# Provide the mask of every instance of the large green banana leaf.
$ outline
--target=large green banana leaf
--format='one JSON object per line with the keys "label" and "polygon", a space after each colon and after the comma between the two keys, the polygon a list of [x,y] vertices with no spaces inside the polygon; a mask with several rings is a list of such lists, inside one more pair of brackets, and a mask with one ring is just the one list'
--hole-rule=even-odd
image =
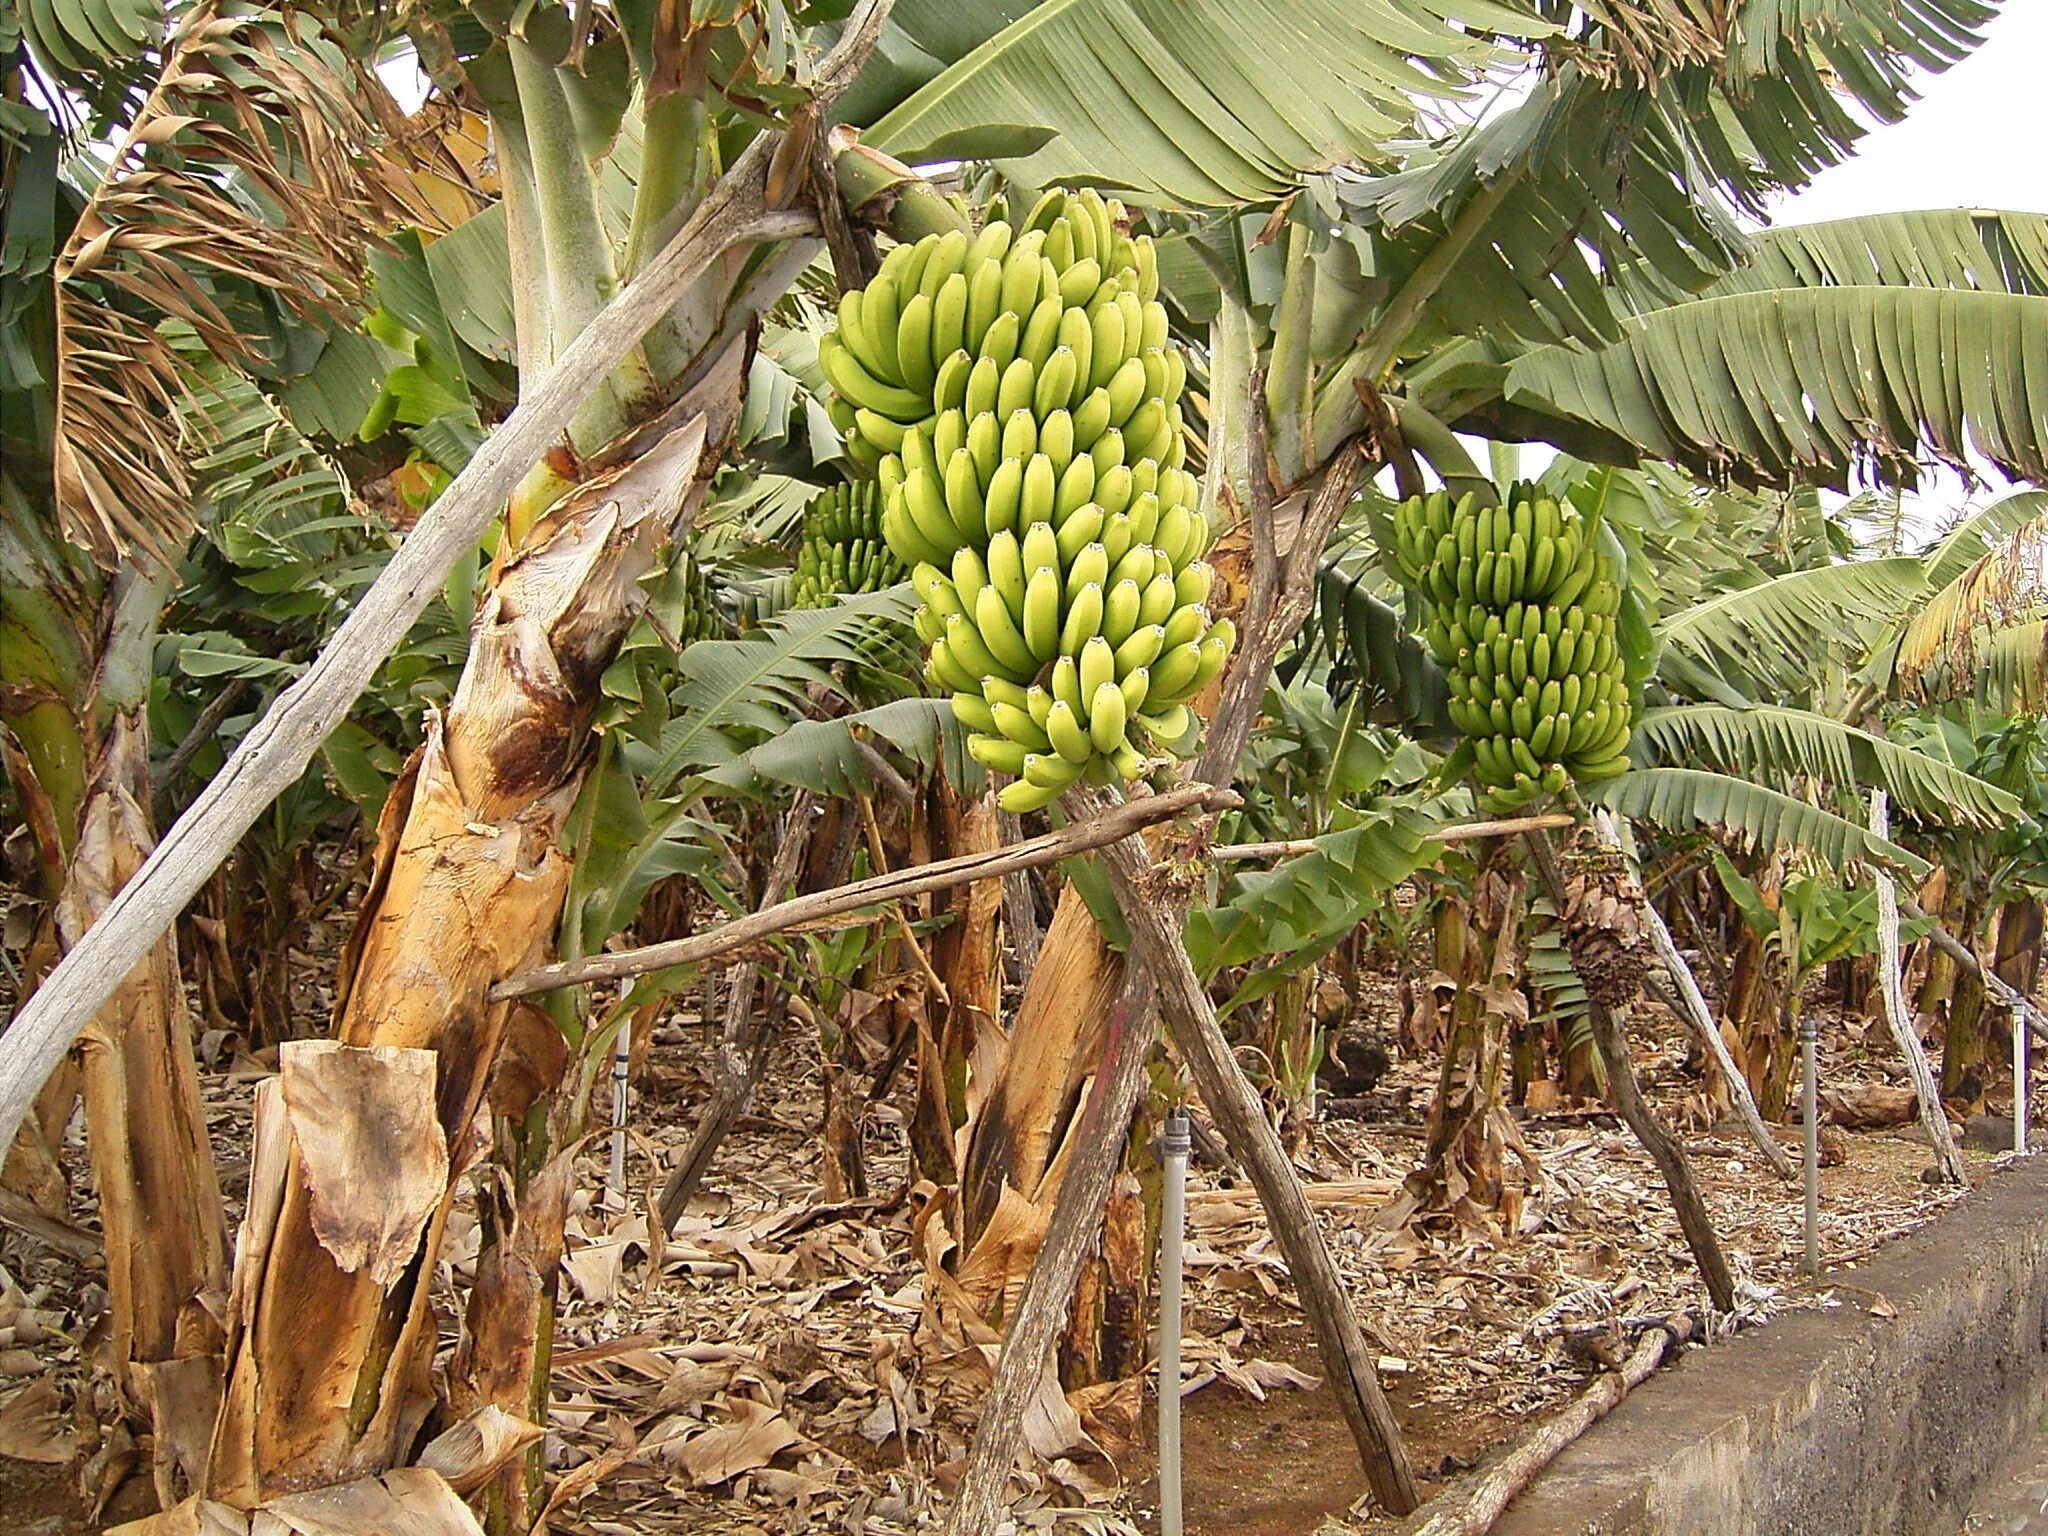
{"label": "large green banana leaf", "polygon": [[2048,213],[1939,209],[1873,215],[1779,227],[1758,235],[1745,262],[1695,295],[1704,298],[1784,288],[1843,286],[1892,286],[2048,295]]}
{"label": "large green banana leaf", "polygon": [[2006,791],[1931,756],[1810,711],[1774,706],[1737,709],[1718,705],[1696,704],[1649,710],[1636,724],[1634,739],[1637,749],[1652,760],[1672,765],[1706,765],[1750,777],[1780,779],[1808,776],[1847,791],[1881,786],[1902,808],[1930,821],[1987,828],[2003,825],[2021,814],[2020,802]]}
{"label": "large green banana leaf", "polygon": [[1677,305],[1630,321],[1620,342],[1597,348],[1558,344],[1531,351],[1509,366],[1503,393],[1511,406],[1616,432],[1649,455],[1679,462],[1702,472],[1773,484],[1810,477],[1844,488],[1856,463],[1873,459],[1901,477],[1929,457],[1958,466],[1985,461],[2014,479],[2048,479],[2048,298],[2003,293],[1856,286],[1739,293]]}
{"label": "large green banana leaf", "polygon": [[1582,7],[1571,56],[1540,78],[1521,101],[1407,159],[1392,176],[1341,178],[1339,192],[1351,222],[1398,246],[1378,263],[1398,273],[1428,252],[1482,188],[1495,200],[1482,232],[1460,250],[1432,303],[1434,335],[1485,335],[1520,347],[1549,341],[1611,342],[1620,312],[1651,307],[1699,290],[1735,265],[1751,242],[1743,227],[1769,218],[1774,198],[1847,158],[1871,122],[1897,121],[1918,92],[1916,76],[1945,68],[1976,48],[1997,8],[1980,0],[1768,0],[1742,6],[1734,29],[1697,19],[1706,9],[1689,3]]}
{"label": "large green banana leaf", "polygon": [[1620,815],[1651,820],[1675,831],[1714,824],[1758,847],[1804,851],[1840,872],[1873,862],[1899,869],[1918,880],[1932,867],[1915,854],[1873,835],[1856,823],[1780,792],[1727,775],[1698,769],[1651,768],[1632,771],[1592,787],[1588,798]]}
{"label": "large green banana leaf", "polygon": [[1857,625],[1894,622],[1925,586],[1922,564],[1911,556],[1849,562],[1794,571],[1704,599],[1662,620],[1655,633],[1664,657],[1684,657],[1727,680],[1790,691],[1810,680],[1814,656],[1845,639],[1855,641]]}
{"label": "large green banana leaf", "polygon": [[1387,141],[1411,130],[1419,99],[1444,95],[1503,54],[1484,34],[1531,39],[1553,30],[1526,6],[1481,0],[1048,0],[964,56],[869,127],[867,142],[912,162],[990,155],[1024,185],[1095,184],[1116,187],[1142,201],[1221,207],[1280,194],[1307,172],[1353,161],[1380,161]]}

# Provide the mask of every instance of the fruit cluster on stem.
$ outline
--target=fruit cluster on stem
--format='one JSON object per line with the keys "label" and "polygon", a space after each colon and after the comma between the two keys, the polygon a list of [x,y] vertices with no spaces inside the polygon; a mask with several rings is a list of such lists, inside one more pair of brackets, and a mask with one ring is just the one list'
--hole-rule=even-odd
{"label": "fruit cluster on stem", "polygon": [[821,343],[820,360],[837,396],[830,406],[856,461],[874,466],[882,499],[881,532],[924,600],[915,620],[932,682],[948,690],[976,760],[1014,778],[999,799],[1012,812],[1041,808],[1082,776],[1097,783],[1141,777],[1158,755],[1190,749],[1197,731],[1186,702],[1220,671],[1236,638],[1231,624],[1209,617],[1211,528],[1199,508],[1200,482],[1184,469],[1183,358],[1170,343],[1151,239],[1125,233],[1122,207],[1090,191],[1074,194],[1046,193],[1018,231],[998,217],[973,237],[954,231],[890,250],[872,284],[842,297],[838,329]]}
{"label": "fruit cluster on stem", "polygon": [[1447,711],[1471,746],[1483,809],[1496,814],[1514,810],[1576,782],[1590,782],[1625,772],[1633,705],[1615,630],[1621,595],[1613,563],[1599,547],[1597,526],[1574,507],[1522,482],[1496,505],[1469,491],[1454,504],[1445,490],[1410,498],[1396,510],[1392,556],[1397,571],[1423,605],[1421,633],[1447,674],[1451,694]]}

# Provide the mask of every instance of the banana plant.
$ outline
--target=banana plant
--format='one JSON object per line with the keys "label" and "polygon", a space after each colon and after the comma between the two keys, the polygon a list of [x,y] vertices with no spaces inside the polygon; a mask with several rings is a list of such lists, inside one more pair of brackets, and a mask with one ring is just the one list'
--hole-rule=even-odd
{"label": "banana plant", "polygon": [[[71,948],[154,847],[148,727],[160,617],[192,530],[196,498],[189,438],[211,370],[275,376],[288,366],[292,345],[360,301],[362,253],[409,196],[383,138],[397,111],[362,60],[369,39],[304,11],[196,6],[176,12],[94,4],[7,10],[0,25],[9,83],[0,137],[10,195],[0,284],[0,416],[6,423],[0,498],[0,596],[8,689],[0,709],[7,775],[32,827],[55,951]],[[132,1407],[156,1431],[158,1492],[171,1502],[201,1475],[173,1446],[204,1444],[209,1406],[200,1394],[154,1389],[155,1378],[219,1350],[219,1339],[189,1326],[191,1300],[225,1283],[225,1225],[202,1112],[175,949],[166,938],[89,1029],[79,1061],[107,1251],[113,1360]],[[61,1125],[78,1079],[61,1074],[43,1096],[43,1111]]]}

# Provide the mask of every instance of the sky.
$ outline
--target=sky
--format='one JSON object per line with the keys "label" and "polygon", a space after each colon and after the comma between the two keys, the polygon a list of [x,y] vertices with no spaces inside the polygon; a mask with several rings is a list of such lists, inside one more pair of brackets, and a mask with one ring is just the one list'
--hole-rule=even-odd
{"label": "sky", "polygon": [[[2042,133],[2044,101],[2041,66],[2048,58],[2048,0],[2005,0],[2000,16],[1986,27],[1986,43],[1946,72],[1921,76],[1920,97],[1900,122],[1872,127],[1851,159],[1822,173],[1806,190],[1779,199],[1775,222],[1784,226],[1874,214],[1963,207],[2048,213],[2048,140]],[[1933,539],[1967,507],[1981,505],[2004,491],[2000,482],[1971,491],[1954,472],[1942,470],[1925,478],[1918,495],[1907,496],[1906,525],[1914,543]],[[1536,473],[1551,455],[1541,444],[1524,449],[1523,473]]]}
{"label": "sky", "polygon": [[1859,215],[1958,206],[2048,212],[2048,148],[2041,131],[2043,109],[2041,65],[2048,57],[2048,0],[2007,0],[1999,17],[1986,28],[1987,43],[1943,74],[1923,77],[1922,96],[1902,122],[1873,128],[1852,160],[1821,174],[1808,189],[1782,202],[1780,223],[1805,223]]}

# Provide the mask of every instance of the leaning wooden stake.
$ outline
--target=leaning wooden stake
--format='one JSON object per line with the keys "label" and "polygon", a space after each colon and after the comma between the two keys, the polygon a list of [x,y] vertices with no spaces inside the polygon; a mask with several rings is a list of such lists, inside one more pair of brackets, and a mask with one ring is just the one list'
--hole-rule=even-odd
{"label": "leaning wooden stake", "polygon": [[[591,320],[423,516],[301,677],[285,690],[159,843],[149,859],[13,1018],[0,1062],[0,1147],[8,1147],[39,1090],[78,1036],[274,799],[294,784],[462,556],[473,549],[529,470],[551,449],[592,390],[720,257],[732,250],[814,234],[819,222],[809,209],[777,207],[770,179],[786,135],[763,132],[737,156],[675,236]],[[868,60],[889,10],[888,0],[861,0],[813,76],[813,105],[823,108],[843,92]]]}
{"label": "leaning wooden stake", "polygon": [[[1877,872],[1880,989],[1885,1015],[1915,1088],[1921,1119],[1934,1151],[1936,1169],[1945,1182],[1962,1185],[1968,1182],[1967,1170],[1941,1101],[1938,1085],[1919,1038],[1903,989],[1900,937],[1900,915],[1895,883],[1881,867]],[[1879,839],[1888,838],[1888,813],[1886,792],[1876,788],[1871,795],[1870,828]]]}
{"label": "leaning wooden stake", "polygon": [[1673,1343],[1682,1341],[1690,1326],[1680,1320],[1677,1333],[1663,1327],[1651,1328],[1618,1371],[1603,1375],[1575,1401],[1544,1424],[1484,1474],[1468,1491],[1435,1511],[1411,1536],[1488,1536],[1508,1506],[1562,1450],[1584,1434],[1654,1372]]}
{"label": "leaning wooden stake", "polygon": [[[708,1170],[722,1142],[751,1101],[771,1048],[780,1009],[756,1010],[754,1003],[762,962],[750,958],[729,967],[725,985],[726,1015],[714,1063],[714,1091],[684,1156],[671,1171],[658,1198],[658,1218],[664,1231],[672,1229]],[[764,912],[780,904],[783,892],[798,876],[815,827],[818,809],[816,797],[808,791],[798,794],[782,830],[781,839],[764,882],[760,904]]]}
{"label": "leaning wooden stake", "polygon": [[[1745,1074],[1738,1069],[1691,970],[1680,953],[1665,922],[1645,896],[1642,904],[1651,936],[1697,1038],[1709,1052],[1729,1089],[1731,1100],[1748,1135],[1776,1174],[1788,1182],[1797,1182],[1800,1173],[1785,1149],[1774,1137],[1763,1120]],[[1619,851],[1620,839],[1605,808],[1595,811],[1594,825],[1603,844]]]}
{"label": "leaning wooden stake", "polygon": [[[1611,1010],[1589,997],[1588,1012],[1595,1043],[1605,1068],[1616,1110],[1657,1165],[1668,1190],[1682,1230],[1715,1306],[1722,1311],[1732,1311],[1736,1302],[1735,1284],[1682,1143],[1661,1123],[1640,1093],[1623,1025]],[[1556,910],[1565,913],[1570,903],[1554,851],[1544,833],[1525,833],[1525,842]]]}
{"label": "leaning wooden stake", "polygon": [[1125,839],[1146,827],[1200,809],[1220,810],[1238,804],[1234,793],[1191,782],[1154,796],[1108,807],[1100,814],[1008,848],[910,867],[781,902],[677,940],[539,967],[504,979],[490,990],[493,1001],[594,981],[613,980],[712,959],[780,933],[866,908],[1050,864]]}
{"label": "leaning wooden stake", "polygon": [[[1008,1478],[1023,1437],[1024,1417],[1042,1384],[1056,1337],[1064,1326],[1079,1270],[1095,1240],[1128,1125],[1144,1086],[1144,1060],[1154,1038],[1156,997],[1149,964],[1131,966],[1109,1020],[1104,1052],[1049,1225],[1007,1331],[948,1525],[949,1536],[981,1536],[997,1527]],[[1338,454],[1306,506],[1284,563],[1275,541],[1276,518],[1261,477],[1255,477],[1247,513],[1255,554],[1251,596],[1246,604],[1240,649],[1225,679],[1195,777],[1218,785],[1231,782],[1280,646],[1300,627],[1314,599],[1313,566],[1359,479],[1365,458],[1354,445]],[[1417,1497],[1404,1450],[1388,1414],[1384,1442],[1362,1457],[1374,1472],[1374,1494],[1398,1514],[1414,1509]],[[1184,891],[1151,909],[1178,952],[1187,909]],[[1251,463],[1265,462],[1257,409],[1250,415]],[[1083,815],[1097,803],[1070,790],[1070,809]],[[1263,399],[1263,378],[1255,371],[1247,382],[1251,402]],[[1150,864],[1150,852],[1135,838],[1132,857]],[[1332,1325],[1357,1327],[1346,1306]],[[1327,1265],[1317,1229],[1305,1229]]]}
{"label": "leaning wooden stake", "polygon": [[1188,955],[1181,934],[1187,900],[1174,872],[1154,862],[1140,839],[1130,839],[1106,848],[1100,856],[1131,934],[1131,952],[1152,978],[1164,1022],[1227,1146],[1249,1172],[1316,1339],[1330,1385],[1352,1433],[1373,1492],[1383,1506],[1397,1514],[1412,1510],[1419,1500],[1396,1420],[1378,1381],[1375,1355],[1367,1346],[1349,1297],[1286,1150],[1225,1037],[1213,1004]]}

